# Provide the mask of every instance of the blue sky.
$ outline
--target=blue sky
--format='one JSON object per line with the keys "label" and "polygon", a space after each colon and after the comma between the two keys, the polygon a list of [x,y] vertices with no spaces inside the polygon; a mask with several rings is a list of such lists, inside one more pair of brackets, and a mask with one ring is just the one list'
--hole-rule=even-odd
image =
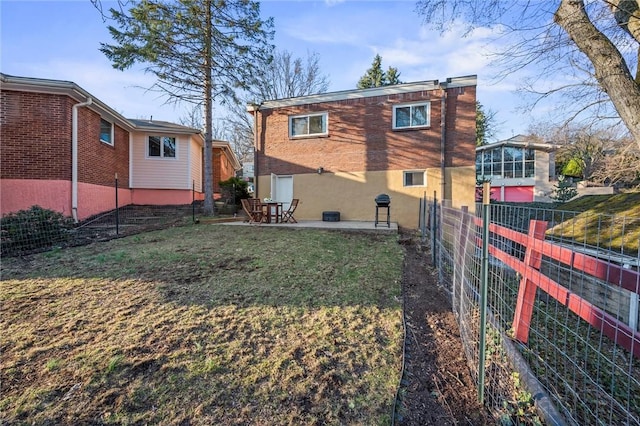
{"label": "blue sky", "polygon": [[[415,1],[356,1],[352,0],[294,1],[267,0],[261,2],[262,16],[275,18],[275,44],[279,49],[291,51],[296,57],[306,57],[308,51],[319,53],[322,72],[328,75],[331,83],[328,91],[355,89],[358,80],[370,65],[376,53],[382,56],[384,69],[390,66],[398,68],[401,80],[407,82],[438,79],[474,74],[478,75],[478,100],[496,113],[499,125],[498,140],[526,131],[530,117],[516,112],[516,108],[521,102],[514,92],[520,75],[514,74],[498,83],[492,82],[496,71],[490,68],[488,55],[492,34],[491,29],[477,28],[470,36],[462,37],[463,25],[443,35],[426,27],[415,11]],[[128,118],[143,118],[151,116],[155,119],[177,122],[186,115],[183,109],[163,104],[165,99],[138,86],[150,87],[154,78],[136,67],[122,72],[114,69],[104,55],[98,50],[100,42],[111,42],[105,23],[89,0],[47,1],[25,1],[1,0],[0,5],[0,70],[5,74],[72,81]],[[102,1],[105,8],[116,4],[112,2]]]}

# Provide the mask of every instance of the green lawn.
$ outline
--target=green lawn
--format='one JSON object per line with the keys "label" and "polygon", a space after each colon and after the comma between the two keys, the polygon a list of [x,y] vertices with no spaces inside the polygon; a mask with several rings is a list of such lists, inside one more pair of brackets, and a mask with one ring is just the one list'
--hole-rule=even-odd
{"label": "green lawn", "polygon": [[403,255],[396,236],[217,225],[196,225],[169,229],[86,246],[48,252],[21,258],[2,258],[0,337],[1,369],[0,424],[180,424],[201,425],[228,424],[334,424],[367,425],[388,424],[400,372],[402,336],[400,289]]}

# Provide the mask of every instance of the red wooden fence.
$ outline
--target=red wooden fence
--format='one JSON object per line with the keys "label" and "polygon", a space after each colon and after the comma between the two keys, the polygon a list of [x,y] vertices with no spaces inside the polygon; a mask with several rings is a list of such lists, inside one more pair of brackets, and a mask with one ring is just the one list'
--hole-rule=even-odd
{"label": "red wooden fence", "polygon": [[[490,232],[520,244],[526,247],[524,262],[492,245],[489,246],[489,253],[519,273],[521,277],[513,324],[516,339],[527,344],[537,288],[541,289],[595,328],[599,330],[617,344],[632,353],[636,358],[640,358],[640,333],[632,329],[624,323],[543,274],[539,270],[543,256],[564,264],[571,268],[595,277],[609,284],[621,287],[634,293],[640,294],[640,272],[629,269],[583,254],[544,240],[547,222],[543,221],[531,220],[528,235],[496,224],[490,224]],[[476,226],[482,226],[482,219],[475,217]],[[482,240],[477,236],[476,244],[482,247]]]}

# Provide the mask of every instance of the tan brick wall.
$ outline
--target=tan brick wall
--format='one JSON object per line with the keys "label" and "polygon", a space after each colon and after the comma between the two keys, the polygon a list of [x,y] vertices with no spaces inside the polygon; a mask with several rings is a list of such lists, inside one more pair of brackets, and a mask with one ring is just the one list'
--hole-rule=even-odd
{"label": "tan brick wall", "polygon": [[[440,198],[441,181],[439,167],[426,170],[427,178],[425,186],[403,187],[403,174],[401,170],[389,171],[326,173],[320,175],[316,173],[298,174],[293,177],[293,189],[294,197],[300,200],[295,216],[299,220],[322,220],[322,211],[340,211],[342,221],[373,221],[375,217],[375,197],[382,192],[391,196],[390,218],[400,226],[414,228],[418,227],[419,205],[424,195]],[[468,206],[473,212],[475,187],[475,167],[448,168],[445,171],[445,178],[454,183],[453,206]],[[270,176],[260,176],[258,198],[265,198],[271,194]],[[379,220],[386,220],[386,216],[382,215]]]}

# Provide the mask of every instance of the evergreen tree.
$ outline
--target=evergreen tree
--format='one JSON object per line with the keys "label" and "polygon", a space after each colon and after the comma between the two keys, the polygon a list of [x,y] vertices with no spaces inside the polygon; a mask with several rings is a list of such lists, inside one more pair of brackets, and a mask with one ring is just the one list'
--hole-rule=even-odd
{"label": "evergreen tree", "polygon": [[204,214],[213,214],[213,172],[212,157],[213,103],[216,97],[226,100],[235,98],[235,90],[248,87],[254,83],[256,64],[268,62],[273,48],[268,42],[273,38],[272,19],[264,21],[260,18],[259,2],[252,0],[142,0],[125,3],[132,7],[126,12],[119,8],[110,10],[113,19],[117,25],[108,27],[115,44],[101,44],[101,50],[117,69],[124,70],[136,63],[146,64],[145,70],[158,78],[152,89],[160,92],[172,102],[184,101],[197,105],[204,105],[205,147],[204,163],[205,187]]}
{"label": "evergreen tree", "polygon": [[484,106],[478,101],[476,101],[476,146],[481,146],[487,144],[489,139],[495,135],[496,128],[495,117],[495,112],[491,111],[485,111]]}
{"label": "evergreen tree", "polygon": [[402,82],[399,80],[400,74],[396,68],[389,67],[388,72],[385,73],[382,69],[382,58],[378,53],[373,60],[372,65],[358,81],[357,88],[362,89],[399,84]]}
{"label": "evergreen tree", "polygon": [[389,67],[386,73],[386,84],[384,85],[394,85],[403,83],[399,80],[400,74],[397,69],[393,67]]}

